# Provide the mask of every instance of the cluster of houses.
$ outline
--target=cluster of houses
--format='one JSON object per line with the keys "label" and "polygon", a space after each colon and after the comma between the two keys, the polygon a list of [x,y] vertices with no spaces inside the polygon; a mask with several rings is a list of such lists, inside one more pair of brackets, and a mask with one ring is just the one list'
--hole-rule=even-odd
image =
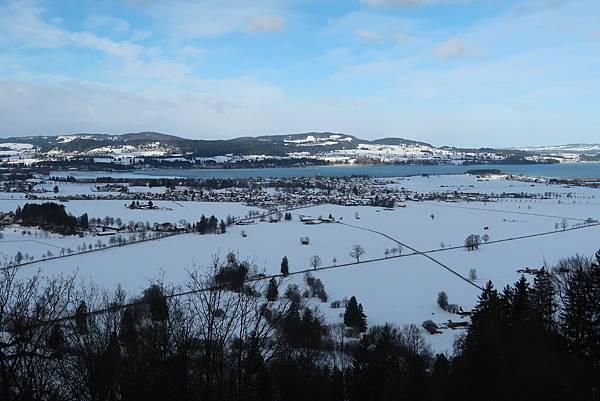
{"label": "cluster of houses", "polygon": [[0,228],[10,225],[14,224],[16,219],[16,217],[13,211],[5,212],[0,211]]}
{"label": "cluster of houses", "polygon": [[135,209],[142,210],[155,210],[159,208],[156,205],[155,206],[151,200],[146,203],[140,203],[140,201],[134,201],[132,200],[130,204],[126,204],[125,207],[132,210],[137,210]]}
{"label": "cluster of houses", "polygon": [[15,193],[21,193],[36,192],[41,193],[45,191],[35,188],[35,185],[41,183],[41,180],[33,178],[25,178],[5,177],[5,179],[2,179],[0,174],[0,192]]}
{"label": "cluster of houses", "polygon": [[[509,193],[495,194],[486,194],[473,192],[447,191],[420,193],[408,190],[402,187],[391,188],[389,179],[381,179],[358,176],[354,177],[328,177],[316,176],[312,177],[266,178],[247,178],[228,182],[219,189],[215,189],[207,183],[195,182],[191,185],[175,185],[158,190],[138,192],[131,189],[128,183],[109,183],[92,187],[92,192],[87,191],[77,194],[59,195],[47,190],[38,190],[36,184],[41,182],[32,180],[4,182],[4,186],[9,185],[12,191],[26,192],[27,199],[54,200],[66,201],[73,200],[119,200],[136,202],[129,208],[152,209],[151,201],[237,202],[269,210],[287,208],[287,209],[321,204],[333,204],[345,206],[377,206],[387,210],[406,206],[406,201],[483,202],[494,202],[501,198],[517,198],[522,195]],[[138,205],[140,201],[148,202]]]}

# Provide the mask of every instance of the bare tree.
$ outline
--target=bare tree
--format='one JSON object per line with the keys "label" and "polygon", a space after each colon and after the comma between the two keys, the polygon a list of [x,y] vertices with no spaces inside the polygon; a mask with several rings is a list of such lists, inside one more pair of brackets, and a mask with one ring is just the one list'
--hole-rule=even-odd
{"label": "bare tree", "polygon": [[366,253],[363,247],[362,246],[357,244],[352,247],[352,251],[350,252],[350,256],[356,259],[358,263],[359,261],[360,263],[360,257]]}
{"label": "bare tree", "polygon": [[42,399],[50,393],[60,391],[55,375],[61,365],[60,360],[64,350],[61,326],[54,322],[66,314],[73,299],[73,279],[60,277],[44,280],[38,274],[26,279],[18,279],[18,269],[7,269],[6,260],[0,264],[4,268],[0,269],[0,332],[2,336],[0,343],[0,363],[2,374],[0,390],[15,388],[28,388],[30,399]]}
{"label": "bare tree", "polygon": [[313,255],[310,259],[310,265],[314,268],[312,269],[316,269],[321,266],[322,262],[321,258],[317,255]]}

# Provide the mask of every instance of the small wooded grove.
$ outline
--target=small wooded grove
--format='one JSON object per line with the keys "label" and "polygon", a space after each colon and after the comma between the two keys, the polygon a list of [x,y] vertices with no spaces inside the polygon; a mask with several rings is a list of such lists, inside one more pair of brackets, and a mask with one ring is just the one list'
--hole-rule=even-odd
{"label": "small wooded grove", "polygon": [[[300,288],[281,276],[265,280],[250,263],[240,262],[234,254],[222,259],[215,258],[208,269],[190,271],[187,281],[178,288],[154,281],[140,296],[129,297],[119,288],[110,294],[88,285],[76,285],[74,278],[20,279],[16,269],[2,269],[0,280],[0,400],[70,401],[75,400],[261,400],[301,401],[326,400],[597,400],[600,390],[600,268],[588,258],[577,256],[562,260],[555,268],[545,270],[530,282],[522,278],[511,287],[496,289],[488,282],[472,315],[472,325],[457,342],[454,355],[433,355],[421,330],[416,325],[366,327],[369,311],[352,298],[343,320],[359,329],[326,324],[321,314],[309,305]],[[363,335],[349,335],[364,330]]]}
{"label": "small wooded grove", "polygon": [[64,205],[51,202],[46,202],[41,204],[27,203],[22,207],[17,207],[15,214],[16,219],[20,221],[23,226],[38,226],[46,229],[64,234],[73,234],[79,231],[86,230],[89,228],[88,216],[86,212],[78,218],[66,212]]}

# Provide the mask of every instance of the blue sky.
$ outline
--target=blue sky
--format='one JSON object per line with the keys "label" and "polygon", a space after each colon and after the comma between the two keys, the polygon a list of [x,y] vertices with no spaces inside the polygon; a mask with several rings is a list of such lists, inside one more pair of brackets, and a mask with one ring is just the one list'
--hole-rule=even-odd
{"label": "blue sky", "polygon": [[600,141],[600,2],[596,0],[229,0],[168,1],[148,0],[79,1],[0,0],[0,136],[51,135],[83,132],[116,133],[152,130],[195,138],[216,138],[315,131],[342,132],[369,139],[393,136],[422,140],[438,145],[477,146],[512,146]]}

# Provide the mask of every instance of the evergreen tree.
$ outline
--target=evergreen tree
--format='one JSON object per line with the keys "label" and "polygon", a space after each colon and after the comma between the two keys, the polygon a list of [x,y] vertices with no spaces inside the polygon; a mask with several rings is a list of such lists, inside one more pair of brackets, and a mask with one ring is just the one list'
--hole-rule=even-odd
{"label": "evergreen tree", "polygon": [[591,286],[590,279],[586,271],[581,268],[577,268],[568,275],[565,285],[563,300],[563,307],[561,313],[563,334],[564,334],[572,350],[576,350],[588,355],[590,343],[593,337],[592,328],[592,320],[593,320],[591,304],[595,301],[591,299]]}
{"label": "evergreen tree", "polygon": [[75,324],[76,332],[81,335],[86,335],[88,332],[88,323],[87,318],[88,320],[87,314],[88,312],[86,303],[82,300],[78,306],[75,313]]}
{"label": "evergreen tree", "polygon": [[226,225],[224,221],[222,219],[220,222],[219,228],[220,226],[220,231],[221,233],[225,233],[226,231]]}
{"label": "evergreen tree", "polygon": [[[499,319],[502,314],[501,309],[501,300],[499,295],[490,280],[488,281],[483,291],[479,297],[479,301],[473,312],[471,319],[472,322],[464,346],[468,352],[478,352],[488,347],[484,344],[489,344],[491,339],[498,334]],[[498,342],[494,340],[493,343]]]}
{"label": "evergreen tree", "polygon": [[152,321],[166,321],[169,315],[169,311],[167,302],[163,294],[162,288],[158,285],[154,284],[144,291],[144,301],[148,303]]}
{"label": "evergreen tree", "polygon": [[362,303],[358,305],[359,315],[358,313],[357,323],[357,327],[358,331],[362,333],[366,331],[367,329],[367,325],[366,316],[364,313]]}
{"label": "evergreen tree", "polygon": [[[590,300],[590,305],[589,303],[591,317],[590,332],[590,356],[594,364],[594,369],[600,377],[600,263],[592,265],[589,272]],[[600,250],[596,256],[596,257],[600,256]]]}
{"label": "evergreen tree", "polygon": [[540,322],[545,329],[550,330],[554,328],[554,320],[556,309],[555,291],[552,282],[550,274],[543,268],[538,275],[534,278],[534,284],[531,297],[532,306],[535,316]]}
{"label": "evergreen tree", "polygon": [[268,301],[273,302],[277,300],[278,298],[278,287],[275,278],[271,278],[268,285],[266,293],[266,297]]}
{"label": "evergreen tree", "polygon": [[347,305],[346,310],[344,314],[344,324],[348,327],[354,328],[359,332],[365,332],[367,328],[366,315],[364,314],[362,304],[358,304],[355,296],[352,296]]}
{"label": "evergreen tree", "polygon": [[197,231],[201,234],[206,234],[208,230],[208,223],[206,217],[203,215],[202,215],[199,222],[197,223],[196,228],[197,226]]}
{"label": "evergreen tree", "polygon": [[528,318],[530,307],[530,291],[529,284],[523,275],[514,286],[514,290],[512,294],[512,304],[510,320],[509,324],[511,329],[515,329],[525,323]]}
{"label": "evergreen tree", "polygon": [[89,222],[88,215],[89,214],[85,213],[78,218],[78,223],[81,229],[85,230],[89,229]]}
{"label": "evergreen tree", "polygon": [[346,306],[346,309],[344,315],[344,324],[348,327],[355,327],[357,319],[358,311],[358,304],[355,296],[352,296]]}
{"label": "evergreen tree", "polygon": [[281,274],[285,277],[289,275],[289,268],[287,256],[284,256],[281,263]]}

